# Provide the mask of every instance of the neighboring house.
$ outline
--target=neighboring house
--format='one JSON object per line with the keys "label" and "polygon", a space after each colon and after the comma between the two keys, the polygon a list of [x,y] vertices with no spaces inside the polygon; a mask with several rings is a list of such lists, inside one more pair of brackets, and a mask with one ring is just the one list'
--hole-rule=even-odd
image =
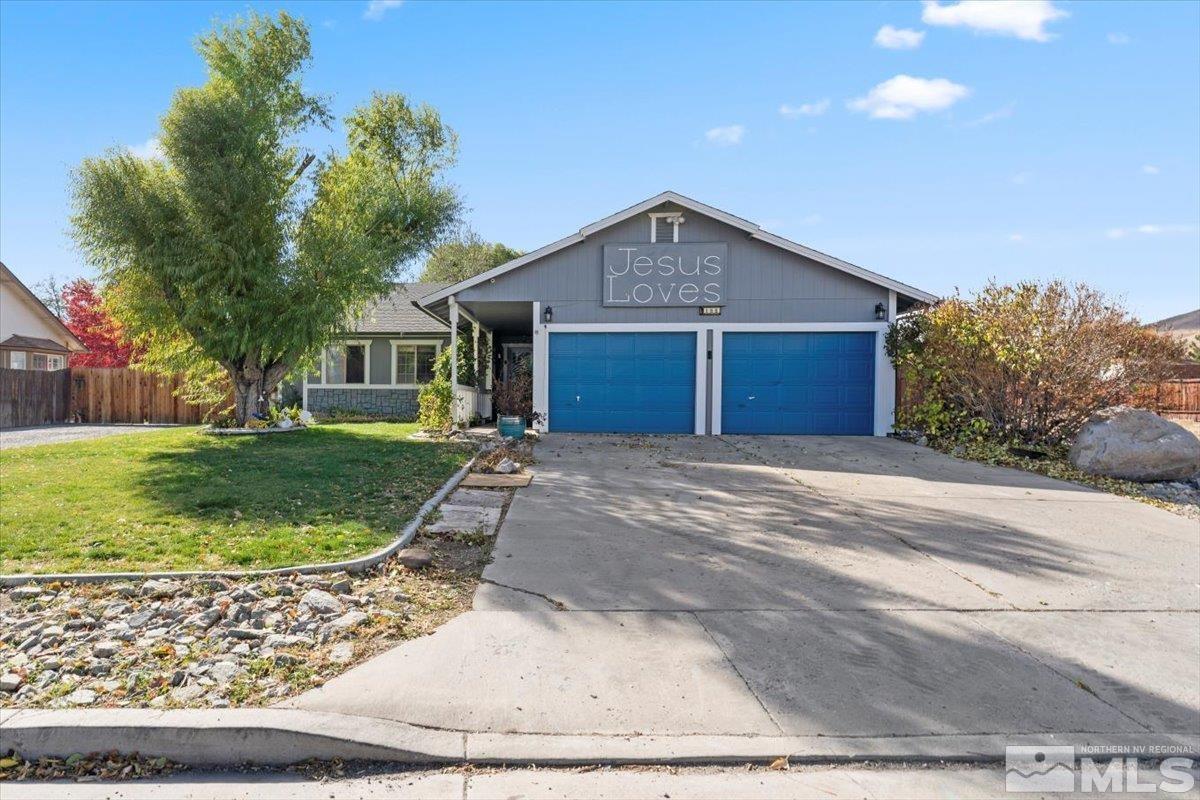
{"label": "neighboring house", "polygon": [[67,328],[4,264],[0,262],[0,367],[35,370],[56,370],[66,368],[69,354],[88,352],[87,348]]}
{"label": "neighboring house", "polygon": [[431,379],[434,359],[449,340],[448,326],[418,308],[414,301],[424,295],[445,288],[445,283],[397,283],[392,292],[370,306],[353,327],[324,350],[318,370],[307,376],[301,386],[303,407],[319,415],[338,411],[390,417],[415,418],[418,411],[417,397],[421,387]]}
{"label": "neighboring house", "polygon": [[[542,430],[587,432],[809,434],[887,435],[893,425],[895,376],[883,346],[884,332],[900,311],[937,301],[934,295],[764,231],[751,222],[673,192],[664,192],[476,277],[425,293],[420,305],[449,324],[455,335],[489,340],[496,355],[532,348],[534,407]],[[373,344],[369,363],[377,363]]]}

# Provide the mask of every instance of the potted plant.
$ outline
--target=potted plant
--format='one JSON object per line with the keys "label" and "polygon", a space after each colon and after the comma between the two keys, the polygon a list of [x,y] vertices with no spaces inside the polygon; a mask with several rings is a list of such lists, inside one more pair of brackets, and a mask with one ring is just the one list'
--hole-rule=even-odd
{"label": "potted plant", "polygon": [[533,383],[531,369],[526,365],[522,365],[505,381],[499,381],[495,384],[492,395],[494,409],[497,415],[497,427],[502,437],[522,438],[529,424],[536,422],[539,416],[533,410]]}

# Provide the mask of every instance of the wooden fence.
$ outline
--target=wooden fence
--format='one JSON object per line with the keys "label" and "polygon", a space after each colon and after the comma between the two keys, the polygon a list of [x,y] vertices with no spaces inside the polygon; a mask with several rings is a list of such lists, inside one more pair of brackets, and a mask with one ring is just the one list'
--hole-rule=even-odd
{"label": "wooden fence", "polygon": [[107,368],[88,367],[71,369],[71,411],[73,418],[83,422],[102,423],[168,423],[195,424],[203,421],[209,408],[186,403],[178,394],[184,386],[182,375],[165,376],[123,368]]}
{"label": "wooden fence", "polygon": [[70,370],[44,371],[0,368],[0,428],[38,425],[67,421],[70,411]]}

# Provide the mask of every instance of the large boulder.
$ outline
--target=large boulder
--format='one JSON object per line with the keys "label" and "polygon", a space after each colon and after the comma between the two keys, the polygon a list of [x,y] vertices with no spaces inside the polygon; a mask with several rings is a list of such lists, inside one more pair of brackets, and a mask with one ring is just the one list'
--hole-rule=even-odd
{"label": "large boulder", "polygon": [[1149,411],[1122,406],[1116,406],[1094,413],[1079,432],[1069,454],[1070,462],[1085,472],[1129,480],[1147,482],[1151,481],[1186,480],[1200,471],[1200,440],[1184,428]]}

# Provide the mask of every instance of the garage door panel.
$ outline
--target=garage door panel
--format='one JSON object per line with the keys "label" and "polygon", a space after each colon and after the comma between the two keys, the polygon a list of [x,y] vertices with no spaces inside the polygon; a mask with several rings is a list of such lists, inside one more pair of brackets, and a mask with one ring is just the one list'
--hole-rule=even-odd
{"label": "garage door panel", "polygon": [[558,431],[634,433],[690,433],[694,431],[696,337],[694,333],[550,333],[549,428]]}
{"label": "garage door panel", "polygon": [[872,434],[874,421],[874,332],[833,333],[783,332],[723,333],[721,373],[722,431],[727,433],[774,434]]}

